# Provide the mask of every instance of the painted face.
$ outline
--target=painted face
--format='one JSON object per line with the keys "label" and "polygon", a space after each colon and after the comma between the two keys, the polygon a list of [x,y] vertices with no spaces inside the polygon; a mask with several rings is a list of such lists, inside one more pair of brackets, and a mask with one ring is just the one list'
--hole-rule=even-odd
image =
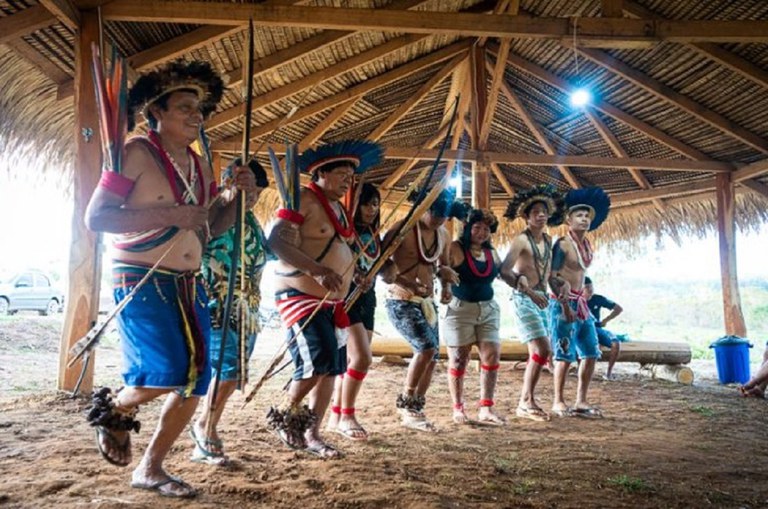
{"label": "painted face", "polygon": [[490,239],[490,227],[483,221],[479,221],[474,223],[473,222],[470,232],[470,239],[472,244],[477,245],[481,245],[485,242]]}
{"label": "painted face", "polygon": [[362,222],[367,225],[372,224],[375,220],[379,212],[380,207],[380,203],[378,197],[374,197],[367,203],[359,206],[360,210],[359,217]]}
{"label": "painted face", "polygon": [[188,139],[190,143],[197,139],[200,127],[203,121],[203,117],[200,107],[200,101],[196,93],[185,91],[175,91],[170,94],[167,103],[167,109],[165,110],[156,105],[151,105],[150,110],[158,122],[158,130],[165,135]]}
{"label": "painted face", "polygon": [[527,221],[529,225],[539,228],[543,228],[546,224],[549,217],[549,213],[546,205],[542,202],[537,202],[533,204],[529,210]]}
{"label": "painted face", "polygon": [[577,231],[588,231],[591,224],[591,213],[587,210],[582,209],[578,209],[568,214],[567,223],[572,230]]}
{"label": "painted face", "polygon": [[351,166],[341,166],[329,171],[320,173],[318,182],[329,197],[337,200],[344,196],[352,184],[355,169]]}

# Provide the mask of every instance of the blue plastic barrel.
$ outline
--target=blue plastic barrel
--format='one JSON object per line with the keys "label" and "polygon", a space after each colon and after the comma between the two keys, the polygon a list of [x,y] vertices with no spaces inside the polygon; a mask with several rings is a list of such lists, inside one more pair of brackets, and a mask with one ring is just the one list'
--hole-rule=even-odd
{"label": "blue plastic barrel", "polygon": [[747,339],[741,338],[737,336],[724,336],[715,341],[710,344],[710,348],[714,348],[715,352],[715,358],[718,375],[719,380],[721,384],[736,383],[745,384],[750,378],[750,371],[749,350],[752,346]]}

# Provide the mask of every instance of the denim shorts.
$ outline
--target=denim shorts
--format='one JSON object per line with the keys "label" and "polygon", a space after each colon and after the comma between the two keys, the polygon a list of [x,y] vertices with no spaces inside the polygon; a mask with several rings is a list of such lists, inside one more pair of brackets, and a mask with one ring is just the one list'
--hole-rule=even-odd
{"label": "denim shorts", "polygon": [[390,320],[397,330],[409,343],[415,352],[420,353],[431,349],[435,349],[435,359],[439,358],[439,333],[437,324],[431,326],[425,317],[420,304],[405,300],[386,299],[386,306],[388,314]]}
{"label": "denim shorts", "polygon": [[[602,354],[599,350],[594,318],[591,314],[584,320],[577,319],[572,322],[567,322],[562,312],[561,304],[556,300],[551,300],[549,308],[550,314],[551,343],[555,361],[575,362],[577,359],[600,358]],[[572,310],[576,313],[576,301],[569,301]]]}

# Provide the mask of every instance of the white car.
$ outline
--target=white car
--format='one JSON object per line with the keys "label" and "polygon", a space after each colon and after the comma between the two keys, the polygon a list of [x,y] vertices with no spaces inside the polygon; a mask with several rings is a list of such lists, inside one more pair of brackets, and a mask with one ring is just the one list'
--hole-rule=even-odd
{"label": "white car", "polygon": [[34,270],[28,270],[0,280],[0,315],[13,314],[20,310],[36,310],[42,315],[49,315],[61,311],[64,303],[64,294],[53,285],[50,278],[42,272]]}

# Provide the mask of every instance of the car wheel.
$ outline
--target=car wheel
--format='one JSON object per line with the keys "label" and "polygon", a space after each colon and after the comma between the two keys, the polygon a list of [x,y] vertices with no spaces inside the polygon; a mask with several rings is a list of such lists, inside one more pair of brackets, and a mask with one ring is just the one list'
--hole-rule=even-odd
{"label": "car wheel", "polygon": [[9,301],[5,298],[0,298],[0,316],[4,316],[9,314]]}
{"label": "car wheel", "polygon": [[47,316],[55,314],[58,310],[59,308],[59,304],[57,300],[55,299],[51,299],[48,303],[45,310],[39,312],[43,316]]}

